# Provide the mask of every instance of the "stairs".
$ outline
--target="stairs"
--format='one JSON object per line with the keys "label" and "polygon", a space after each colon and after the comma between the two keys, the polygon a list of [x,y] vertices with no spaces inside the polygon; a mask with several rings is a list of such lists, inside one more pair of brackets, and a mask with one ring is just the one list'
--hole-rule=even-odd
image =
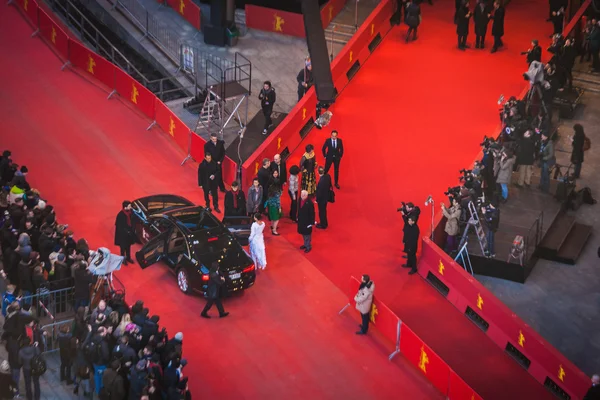
{"label": "stairs", "polygon": [[577,259],[581,253],[592,231],[592,227],[587,225],[576,222],[574,217],[568,215],[563,210],[553,222],[540,243],[537,249],[538,257],[571,265],[575,265]]}

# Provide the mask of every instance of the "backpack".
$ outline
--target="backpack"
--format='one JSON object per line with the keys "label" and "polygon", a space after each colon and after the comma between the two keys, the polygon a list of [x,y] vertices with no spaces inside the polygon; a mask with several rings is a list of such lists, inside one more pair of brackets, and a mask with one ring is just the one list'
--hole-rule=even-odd
{"label": "backpack", "polygon": [[102,342],[92,339],[87,343],[83,347],[84,356],[86,360],[91,363],[96,364],[101,360],[102,356],[101,351],[102,353]]}
{"label": "backpack", "polygon": [[47,370],[47,366],[45,361],[41,354],[38,354],[33,357],[30,362],[31,370],[31,374],[34,376],[39,376],[43,375],[46,371]]}
{"label": "backpack", "polygon": [[584,139],[583,149],[584,151],[588,151],[591,147],[591,141],[589,137],[585,136]]}

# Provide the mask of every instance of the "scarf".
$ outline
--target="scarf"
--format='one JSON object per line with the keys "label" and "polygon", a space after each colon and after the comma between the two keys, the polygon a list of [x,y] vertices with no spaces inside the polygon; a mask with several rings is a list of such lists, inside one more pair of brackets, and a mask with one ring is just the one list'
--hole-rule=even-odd
{"label": "scarf", "polygon": [[132,214],[131,210],[123,210],[124,213],[127,219],[127,224],[130,228],[131,226],[131,214]]}
{"label": "scarf", "polygon": [[238,205],[238,199],[237,192],[232,190],[233,200],[233,206],[237,211]]}
{"label": "scarf", "polygon": [[304,158],[308,160],[309,159],[313,158],[315,155],[314,150],[309,153],[305,152],[304,154]]}

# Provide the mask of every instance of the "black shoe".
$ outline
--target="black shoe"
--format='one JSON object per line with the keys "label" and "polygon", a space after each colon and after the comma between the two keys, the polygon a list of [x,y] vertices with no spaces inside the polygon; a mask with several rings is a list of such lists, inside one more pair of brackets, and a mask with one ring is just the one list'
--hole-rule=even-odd
{"label": "black shoe", "polygon": [[209,316],[209,315],[205,313],[201,313],[201,317],[208,319],[212,318]]}
{"label": "black shoe", "polygon": [[476,44],[475,47],[477,49],[481,48],[480,47],[479,44]]}
{"label": "black shoe", "polygon": [[306,249],[306,246],[303,245],[301,246],[300,247],[301,250]]}
{"label": "black shoe", "polygon": [[402,258],[407,259],[407,255],[402,255]]}
{"label": "black shoe", "polygon": [[221,210],[219,208],[215,208],[214,211],[217,213],[221,213]]}
{"label": "black shoe", "polygon": [[413,269],[407,274],[412,275],[414,274],[418,272],[417,271],[416,269]]}
{"label": "black shoe", "polygon": [[338,189],[340,189],[340,185],[337,183],[336,182],[335,187]]}
{"label": "black shoe", "polygon": [[317,224],[314,226],[318,229],[326,229],[326,227],[324,227],[324,226],[320,224]]}
{"label": "black shoe", "polygon": [[404,265],[401,265],[401,267],[406,268],[412,268],[406,264],[402,264]]}
{"label": "black shoe", "polygon": [[365,335],[366,333],[362,331],[357,331],[356,334],[359,335]]}
{"label": "black shoe", "polygon": [[495,47],[491,49],[490,53],[492,53],[492,54],[496,52],[497,52],[497,48]]}
{"label": "black shoe", "polygon": [[304,252],[307,253],[309,253],[311,250],[311,248],[305,248]]}
{"label": "black shoe", "polygon": [[221,314],[220,315],[219,317],[221,318],[224,318],[228,316],[230,314],[229,312],[225,312]]}
{"label": "black shoe", "polygon": [[465,47],[463,46],[459,46],[458,49],[462,51],[465,51]]}
{"label": "black shoe", "polygon": [[124,260],[122,264],[124,265],[128,265],[128,264],[127,260]]}
{"label": "black shoe", "polygon": [[125,260],[127,261],[127,262],[131,264],[135,264],[135,261],[130,258],[129,258]]}

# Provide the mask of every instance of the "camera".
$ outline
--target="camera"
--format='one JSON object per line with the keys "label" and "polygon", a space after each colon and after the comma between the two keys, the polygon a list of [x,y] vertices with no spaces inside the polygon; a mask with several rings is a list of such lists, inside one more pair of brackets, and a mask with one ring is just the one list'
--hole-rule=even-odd
{"label": "camera", "polygon": [[443,194],[449,197],[453,197],[460,198],[461,186],[456,186],[454,187],[448,187],[448,190]]}
{"label": "camera", "polygon": [[401,202],[401,207],[397,209],[397,212],[406,212],[406,204],[405,202]]}

